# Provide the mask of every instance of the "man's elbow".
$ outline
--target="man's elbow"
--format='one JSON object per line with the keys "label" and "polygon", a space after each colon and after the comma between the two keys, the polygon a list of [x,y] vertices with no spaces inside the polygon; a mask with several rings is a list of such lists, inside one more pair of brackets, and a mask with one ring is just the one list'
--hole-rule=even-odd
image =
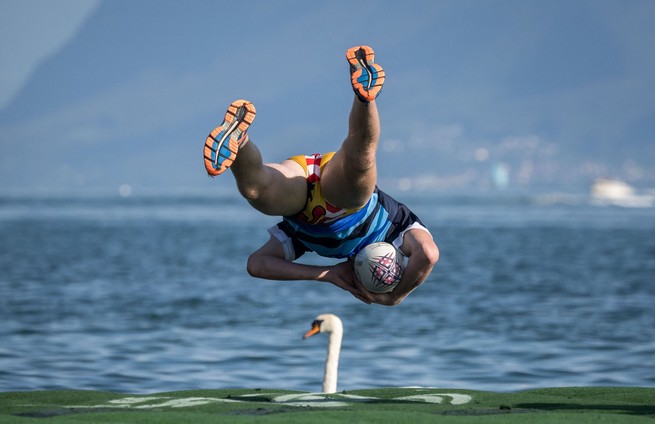
{"label": "man's elbow", "polygon": [[401,294],[393,295],[388,298],[385,304],[387,306],[397,306],[418,286],[423,283],[439,260],[439,250],[435,243],[423,243],[413,254],[411,259],[418,265],[419,273],[418,279],[415,283],[411,285],[411,289]]}
{"label": "man's elbow", "polygon": [[434,242],[427,256],[429,259],[431,266],[434,267],[437,263],[439,261],[440,253],[438,248]]}
{"label": "man's elbow", "polygon": [[440,255],[439,250],[435,243],[431,242],[432,243],[426,243],[422,245],[417,253],[416,251],[417,259],[420,260],[423,266],[428,269],[432,269],[437,263]]}
{"label": "man's elbow", "polygon": [[249,275],[256,278],[263,278],[263,270],[264,268],[263,263],[263,259],[260,255],[252,254],[248,257],[246,269]]}

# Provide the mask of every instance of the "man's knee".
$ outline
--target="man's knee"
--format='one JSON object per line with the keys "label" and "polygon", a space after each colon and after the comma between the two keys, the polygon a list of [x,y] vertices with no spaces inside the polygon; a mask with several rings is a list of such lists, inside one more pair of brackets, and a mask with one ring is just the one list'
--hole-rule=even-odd
{"label": "man's knee", "polygon": [[238,188],[241,195],[249,202],[256,202],[260,201],[263,197],[266,191],[263,186],[255,185],[239,185]]}

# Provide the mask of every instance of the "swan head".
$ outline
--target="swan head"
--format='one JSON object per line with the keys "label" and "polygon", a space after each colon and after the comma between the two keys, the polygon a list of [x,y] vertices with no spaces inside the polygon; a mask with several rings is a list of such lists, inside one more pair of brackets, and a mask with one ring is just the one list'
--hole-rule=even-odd
{"label": "swan head", "polygon": [[316,317],[312,324],[312,328],[302,337],[305,339],[319,333],[329,333],[328,346],[322,390],[325,393],[336,393],[339,355],[341,347],[343,328],[341,320],[337,316],[330,314],[323,314]]}
{"label": "swan head", "polygon": [[336,315],[330,314],[321,314],[316,317],[312,324],[312,328],[305,334],[303,338],[305,339],[319,333],[342,333],[343,329],[342,321]]}

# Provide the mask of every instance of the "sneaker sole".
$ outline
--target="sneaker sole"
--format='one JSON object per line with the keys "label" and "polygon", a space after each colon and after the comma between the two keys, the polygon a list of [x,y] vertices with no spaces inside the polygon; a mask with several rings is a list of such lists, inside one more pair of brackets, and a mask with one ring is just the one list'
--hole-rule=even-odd
{"label": "sneaker sole", "polygon": [[349,49],[346,54],[349,63],[351,67],[351,82],[354,90],[359,97],[364,100],[369,102],[374,100],[379,94],[385,81],[385,73],[382,67],[374,62],[374,52],[372,48],[367,46],[357,46]]}
{"label": "sneaker sole", "polygon": [[248,139],[247,130],[254,120],[256,114],[256,110],[253,104],[245,100],[237,100],[230,105],[221,124],[212,131],[206,139],[204,149],[204,161],[207,173],[212,177],[220,174],[227,170],[232,164],[236,158],[239,147]]}

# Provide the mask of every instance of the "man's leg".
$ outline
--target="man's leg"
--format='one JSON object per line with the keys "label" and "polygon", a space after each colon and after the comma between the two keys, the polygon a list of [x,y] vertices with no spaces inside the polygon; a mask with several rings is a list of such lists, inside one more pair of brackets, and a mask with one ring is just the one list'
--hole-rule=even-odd
{"label": "man's leg", "polygon": [[381,90],[385,77],[383,69],[379,65],[374,63],[374,51],[368,46],[359,46],[348,49],[347,58],[351,67],[351,82],[356,95],[350,113],[348,135],[335,155],[325,168],[322,178],[322,190],[326,199],[335,206],[342,208],[353,208],[360,207],[366,204],[374,190],[377,181],[376,154],[380,130],[380,123],[375,99]]}
{"label": "man's leg", "polygon": [[307,183],[303,168],[296,162],[287,160],[280,164],[272,163],[264,164],[259,150],[251,140],[239,150],[238,155],[231,168],[239,190],[243,197],[257,210],[268,215],[284,216],[293,215],[301,211],[307,200]]}
{"label": "man's leg", "polygon": [[374,101],[366,105],[355,97],[350,114],[348,135],[330,162],[326,166],[321,181],[322,190],[325,197],[334,206],[342,208],[357,208],[366,204],[373,192],[377,181],[376,154],[380,128],[379,118],[376,105]]}
{"label": "man's leg", "polygon": [[210,133],[206,140],[204,150],[204,159],[206,170],[210,176],[216,176],[231,168],[240,192],[254,208],[265,214],[274,215],[291,215],[301,211],[306,201],[306,183],[303,168],[293,161],[286,161],[281,164],[264,164],[259,150],[249,139],[247,132],[255,117],[255,106],[244,100],[237,100],[230,105],[223,122]]}

